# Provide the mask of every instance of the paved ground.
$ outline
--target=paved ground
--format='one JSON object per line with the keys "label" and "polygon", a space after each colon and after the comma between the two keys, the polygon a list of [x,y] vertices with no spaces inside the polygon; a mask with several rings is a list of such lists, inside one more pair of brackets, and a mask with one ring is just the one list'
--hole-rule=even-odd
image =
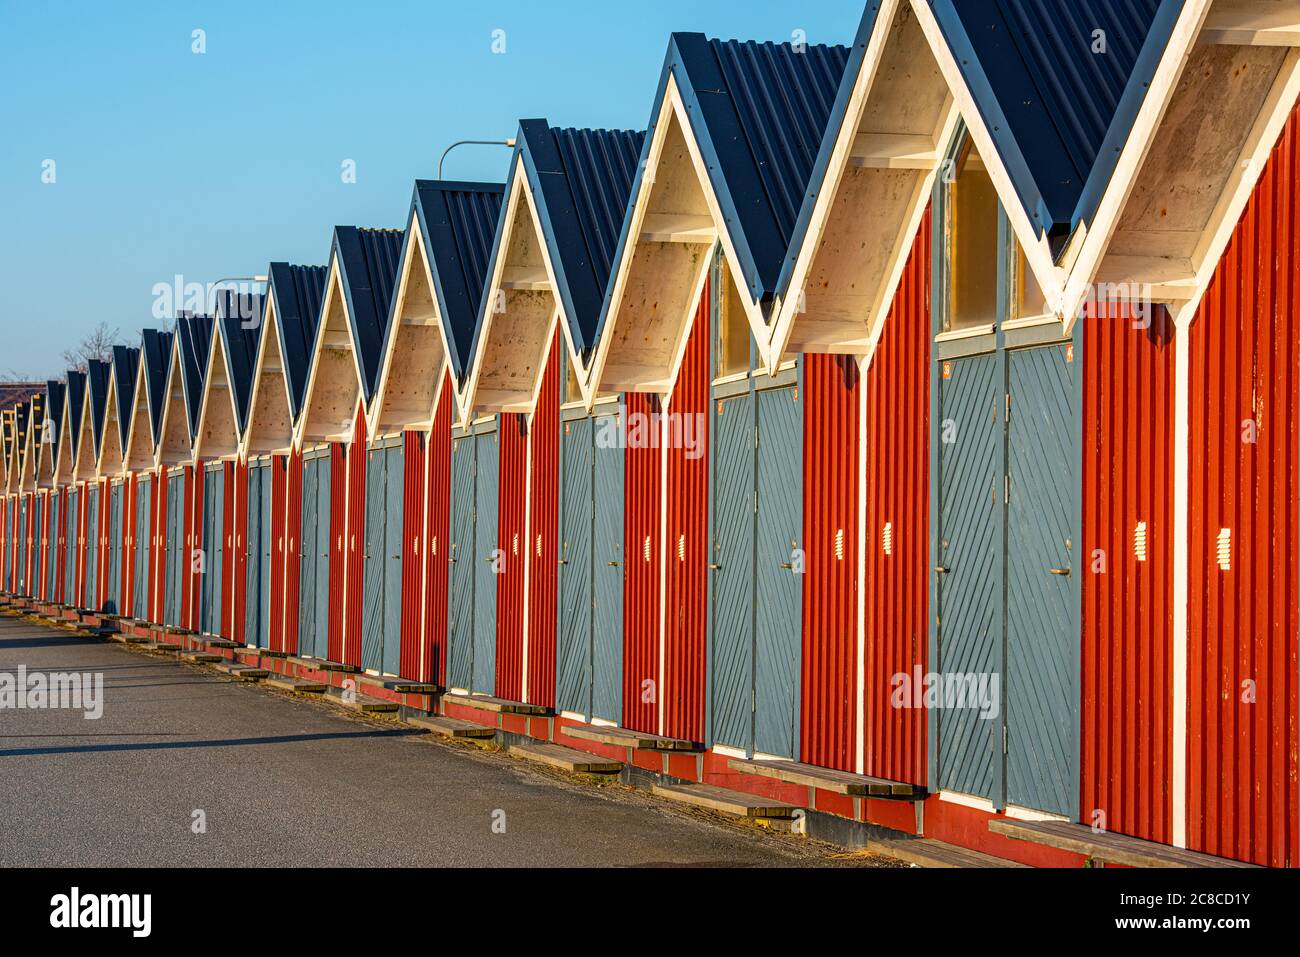
{"label": "paved ground", "polygon": [[[78,710],[0,710],[0,866],[262,865],[581,866],[809,866],[845,864],[832,847],[712,819],[627,788],[577,783],[506,756],[413,734],[394,722],[359,718],[330,703],[305,700],[219,676],[210,670],[0,615],[0,672],[98,672],[104,675],[104,712],[100,720],[86,720]],[[196,809],[206,816],[206,834],[191,829]],[[492,829],[504,812],[505,834]]]}

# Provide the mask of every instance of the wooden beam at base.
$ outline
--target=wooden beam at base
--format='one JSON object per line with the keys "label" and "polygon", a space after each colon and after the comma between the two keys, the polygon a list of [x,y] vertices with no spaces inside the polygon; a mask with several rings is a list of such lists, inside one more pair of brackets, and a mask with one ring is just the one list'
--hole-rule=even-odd
{"label": "wooden beam at base", "polygon": [[1198,39],[1200,43],[1245,46],[1278,46],[1289,47],[1300,46],[1300,8],[1296,4],[1262,0],[1219,0],[1211,8]]}
{"label": "wooden beam at base", "polygon": [[717,230],[711,216],[701,215],[648,214],[643,219],[640,240],[646,242],[713,244],[717,237]]}
{"label": "wooden beam at base", "polygon": [[[1152,256],[1112,256],[1105,257],[1099,267],[1093,286],[1093,294],[1096,299],[1106,301],[1118,298],[1138,299],[1147,297],[1156,302],[1181,302],[1190,300],[1196,294],[1196,273],[1189,259]],[[1130,294],[1126,297],[1115,296],[1116,291],[1130,286]]]}
{"label": "wooden beam at base", "polygon": [[549,291],[551,287],[549,277],[544,268],[534,267],[506,267],[499,287],[505,290],[536,291]]}
{"label": "wooden beam at base", "polygon": [[856,136],[850,156],[851,165],[861,168],[916,170],[930,170],[935,168],[939,161],[937,149],[930,137],[923,135],[875,133],[860,133]]}

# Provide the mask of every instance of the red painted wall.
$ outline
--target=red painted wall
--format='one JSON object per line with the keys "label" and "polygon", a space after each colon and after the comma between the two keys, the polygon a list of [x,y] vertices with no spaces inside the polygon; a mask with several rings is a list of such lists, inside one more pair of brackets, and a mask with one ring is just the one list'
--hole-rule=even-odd
{"label": "red painted wall", "polygon": [[150,529],[151,540],[149,582],[149,619],[152,623],[161,624],[163,619],[165,589],[164,580],[164,541],[163,530],[166,513],[167,493],[166,470],[160,467],[149,474],[152,483]]}
{"label": "red painted wall", "polygon": [[285,542],[285,556],[282,649],[290,654],[297,654],[299,637],[301,582],[303,465],[301,452],[294,451],[287,459],[287,503],[282,525]]}
{"label": "red painted wall", "polygon": [[426,451],[427,473],[427,523],[425,558],[427,565],[425,581],[423,668],[414,678],[444,684],[449,584],[446,545],[449,535],[451,427],[454,393],[450,375],[445,375],[430,432]]}
{"label": "red painted wall", "polygon": [[231,567],[233,573],[231,599],[231,639],[242,644],[246,643],[247,573],[248,486],[249,480],[249,468],[247,463],[236,463],[234,470],[234,482],[231,490],[232,508],[232,530],[231,539],[234,545]]}
{"label": "red painted wall", "polygon": [[271,487],[270,528],[269,532],[271,551],[268,645],[272,650],[284,650],[285,578],[285,565],[287,541],[285,531],[288,495],[288,464],[286,456],[278,455],[271,458]]}
{"label": "red painted wall", "polygon": [[627,418],[624,423],[626,443],[624,503],[625,539],[623,697],[623,726],[635,730],[657,734],[658,726],[660,567],[659,561],[660,523],[660,503],[663,484],[661,448],[644,443],[633,444],[631,429],[634,416],[657,414],[661,403],[656,395],[630,393],[625,396]]}
{"label": "red painted wall", "polygon": [[[666,495],[667,541],[664,673],[662,677],[663,711],[663,735],[699,742],[704,739],[704,715],[706,654],[709,457],[707,452],[691,459],[676,429],[670,427],[668,435]],[[690,422],[696,436],[707,437],[709,416],[711,284],[706,283],[694,319],[680,370],[669,403],[670,422]],[[708,450],[707,439],[698,448]]]}
{"label": "red painted wall", "polygon": [[344,630],[341,606],[337,606],[337,596],[344,594],[345,581],[347,529],[346,514],[349,469],[346,449],[339,442],[330,445],[331,493],[331,542],[329,574],[328,582],[330,594],[334,599],[330,604],[331,611],[329,623],[328,634],[328,656],[331,661],[342,661],[344,652]]}
{"label": "red painted wall", "polygon": [[409,431],[403,434],[403,524],[401,548],[402,562],[401,632],[399,673],[401,677],[420,681],[420,659],[423,634],[423,590],[424,556],[427,546],[424,529],[425,522],[426,436],[423,432]]}
{"label": "red painted wall", "polygon": [[[920,226],[881,336],[865,374],[866,520],[864,603],[864,773],[923,786],[927,780],[927,717],[924,709],[901,709],[891,706],[894,675],[926,671],[929,628],[929,464],[931,227],[928,212]],[[821,510],[822,488],[814,484],[805,489],[805,509]],[[890,554],[885,551],[885,526],[890,530]],[[843,718],[842,709],[829,716]]]}
{"label": "red painted wall", "polygon": [[522,696],[524,570],[526,565],[527,535],[525,520],[528,486],[527,468],[528,426],[527,416],[515,413],[499,415],[498,549],[503,557],[501,573],[497,576],[496,613],[497,644],[496,667],[496,695],[507,700],[520,700]]}
{"label": "red painted wall", "polygon": [[528,702],[550,707],[555,705],[557,600],[558,573],[557,556],[559,501],[559,420],[562,335],[558,329],[553,338],[530,428],[529,527],[527,558],[529,563],[528,628]]}
{"label": "red painted wall", "polygon": [[860,421],[859,370],[854,357],[809,354],[804,357],[805,414],[803,463],[805,491],[816,498],[804,508],[804,540],[806,567],[803,583],[803,619],[800,736],[800,753],[802,762],[844,770],[855,769],[854,733],[857,717],[855,682],[856,658],[858,513],[859,509],[858,454]]}
{"label": "red painted wall", "polygon": [[[1300,575],[1300,544],[1297,540],[1300,443],[1300,239],[1300,114],[1294,112],[1275,148],[1190,328],[1190,364],[1187,817],[1189,847],[1275,867],[1300,865],[1297,687],[1297,580]],[[1221,528],[1232,532],[1226,568],[1219,563]]]}
{"label": "red painted wall", "polygon": [[367,457],[367,433],[363,410],[359,408],[355,417],[353,441],[347,452],[347,514],[343,587],[346,593],[343,654],[342,662],[358,666],[361,664],[363,594],[364,590],[364,557]]}

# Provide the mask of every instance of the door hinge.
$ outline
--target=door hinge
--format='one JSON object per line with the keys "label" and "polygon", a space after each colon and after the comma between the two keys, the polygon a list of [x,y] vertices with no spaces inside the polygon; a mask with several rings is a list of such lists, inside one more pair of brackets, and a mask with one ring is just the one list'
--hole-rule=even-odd
{"label": "door hinge", "polygon": [[1004,755],[1008,754],[1008,729],[1005,723],[1002,727],[1002,751]]}
{"label": "door hinge", "polygon": [[756,689],[751,686],[751,712],[756,714]]}
{"label": "door hinge", "polygon": [[1010,481],[1009,473],[1004,476],[1004,504],[1009,503]]}
{"label": "door hinge", "polygon": [[1006,423],[1009,423],[1011,407],[1011,397],[1009,392],[1005,394],[1005,399],[1004,418]]}

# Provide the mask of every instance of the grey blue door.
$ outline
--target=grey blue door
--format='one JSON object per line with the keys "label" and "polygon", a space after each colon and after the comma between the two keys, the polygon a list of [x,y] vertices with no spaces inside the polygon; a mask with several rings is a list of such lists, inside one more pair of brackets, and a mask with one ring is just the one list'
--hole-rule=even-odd
{"label": "grey blue door", "polygon": [[47,496],[48,517],[47,522],[48,531],[47,564],[45,571],[44,597],[49,601],[54,601],[56,589],[58,558],[61,552],[60,546],[62,534],[62,517],[59,510],[60,496],[56,491]]}
{"label": "grey blue door", "polygon": [[496,626],[496,592],[499,462],[496,432],[458,437],[453,441],[450,578],[449,655],[449,686],[487,694],[495,692]]}
{"label": "grey blue door", "polygon": [[99,502],[101,493],[100,487],[96,484],[87,485],[86,558],[85,590],[83,607],[88,610],[97,610],[97,596],[96,591],[100,554],[99,542],[100,528]]}
{"label": "grey blue door", "polygon": [[802,595],[802,409],[794,385],[740,393],[714,402],[714,450],[712,466],[712,533],[710,561],[710,734],[713,741],[751,753],[797,758]]}
{"label": "grey blue door", "polygon": [[221,633],[222,608],[224,545],[224,510],[225,506],[224,465],[206,468],[204,479],[204,503],[202,527],[203,565],[200,585],[201,607],[200,613],[201,631],[215,636]]}
{"label": "grey blue door", "polygon": [[80,494],[78,489],[70,488],[67,497],[65,535],[65,555],[63,605],[76,606],[76,561],[80,551],[78,528]]}
{"label": "grey blue door", "polygon": [[19,503],[19,524],[17,534],[17,561],[18,561],[15,592],[21,595],[26,593],[26,558],[28,551],[27,540],[28,532],[27,519],[29,506],[26,496],[20,496]]}
{"label": "grey blue door", "polygon": [[1074,585],[1073,538],[1077,520],[1074,380],[1064,344],[1008,351],[1006,360],[1010,410],[1007,419],[1007,500],[1006,643],[1007,803],[1072,816],[1077,788],[1077,704],[1079,692],[1078,604]]}
{"label": "grey blue door", "polygon": [[183,572],[188,558],[184,541],[185,481],[183,470],[178,470],[167,477],[167,519],[165,529],[165,603],[164,616],[166,625],[181,627]]}
{"label": "grey blue door", "polygon": [[562,710],[605,721],[619,722],[622,714],[623,509],[624,457],[620,444],[600,441],[598,437],[615,433],[607,427],[612,415],[571,419],[562,426],[561,453],[561,541],[557,643],[557,707]]}
{"label": "grey blue door", "polygon": [[1072,552],[1078,522],[1076,385],[1067,345],[1060,343],[948,360],[941,367],[936,447],[938,502],[934,547],[936,558],[936,670],[946,678],[945,706],[937,710],[937,767],[939,787],[1037,810],[1073,816],[1077,793],[1078,601]]}
{"label": "grey blue door", "polygon": [[301,536],[302,548],[300,598],[299,653],[311,657],[326,658],[328,654],[330,510],[330,459],[328,454],[306,457],[303,464],[302,519]]}
{"label": "grey blue door", "polygon": [[[1002,425],[999,356],[992,353],[947,361],[938,383],[939,413],[937,420],[938,501],[936,586],[937,590],[938,656],[936,672],[976,677],[1002,674],[1002,597],[1001,564],[1003,524]],[[998,801],[1002,795],[1001,746],[1001,716],[982,717],[979,708],[937,709],[939,787]]]}
{"label": "grey blue door", "polygon": [[134,517],[135,559],[132,615],[137,619],[147,620],[149,615],[147,607],[151,547],[150,534],[150,521],[152,481],[143,476],[137,479],[136,494],[136,513]]}
{"label": "grey blue door", "polygon": [[43,498],[39,495],[32,495],[33,517],[32,560],[31,564],[32,570],[28,591],[34,597],[38,596],[40,592],[42,550],[44,507]]}
{"label": "grey blue door", "polygon": [[108,545],[107,562],[107,588],[103,603],[103,610],[110,614],[120,614],[121,575],[122,571],[122,552],[124,533],[123,522],[124,488],[122,482],[112,482],[109,489],[109,524],[107,538]]}
{"label": "grey blue door", "polygon": [[271,479],[270,462],[251,463],[248,469],[248,507],[247,511],[246,552],[245,644],[257,647],[267,647],[269,624],[270,530],[269,511],[271,492]]}
{"label": "grey blue door", "polygon": [[391,674],[400,672],[403,494],[403,449],[399,438],[392,443],[370,449],[367,460],[366,535],[363,610],[362,664],[364,668]]}

